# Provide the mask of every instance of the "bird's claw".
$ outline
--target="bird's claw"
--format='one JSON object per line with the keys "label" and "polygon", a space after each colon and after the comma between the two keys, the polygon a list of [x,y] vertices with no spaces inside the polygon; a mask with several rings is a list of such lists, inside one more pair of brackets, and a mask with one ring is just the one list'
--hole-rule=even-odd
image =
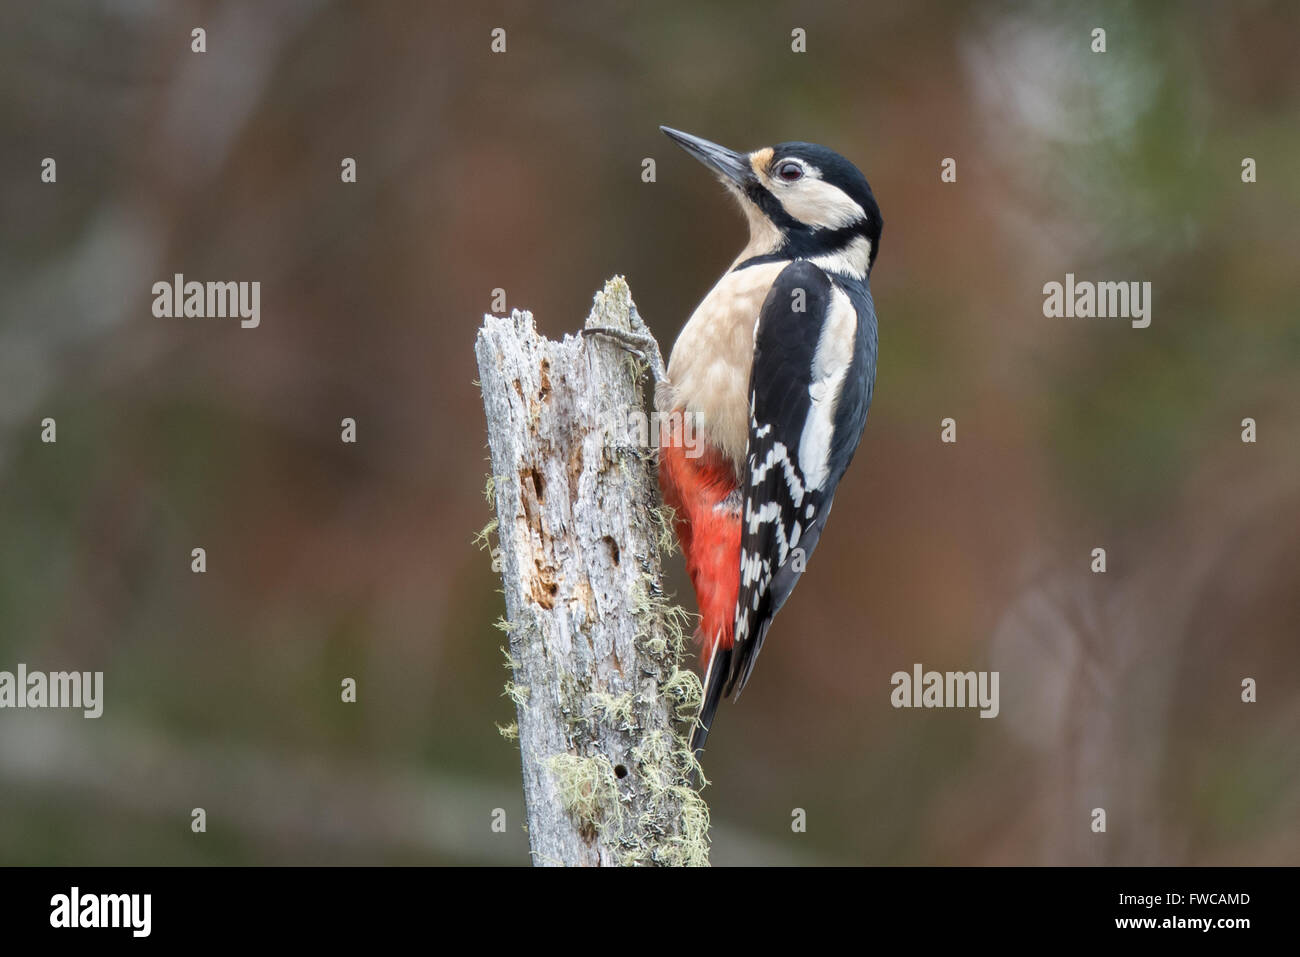
{"label": "bird's claw", "polygon": [[589,326],[580,330],[583,336],[598,336],[611,341],[646,365],[654,376],[656,382],[661,381],[665,378],[661,357],[657,341],[651,334],[605,326]]}

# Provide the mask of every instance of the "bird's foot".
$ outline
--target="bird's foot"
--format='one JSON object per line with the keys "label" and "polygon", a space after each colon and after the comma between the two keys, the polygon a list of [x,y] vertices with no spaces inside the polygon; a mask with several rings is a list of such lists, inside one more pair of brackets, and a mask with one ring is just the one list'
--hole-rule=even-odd
{"label": "bird's foot", "polygon": [[656,383],[667,380],[657,340],[650,333],[604,326],[589,326],[580,330],[584,336],[597,336],[611,341],[646,365]]}

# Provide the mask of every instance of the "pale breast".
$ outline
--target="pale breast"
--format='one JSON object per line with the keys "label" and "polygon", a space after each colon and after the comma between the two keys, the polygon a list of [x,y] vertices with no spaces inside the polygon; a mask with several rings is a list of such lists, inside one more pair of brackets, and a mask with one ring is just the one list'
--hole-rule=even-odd
{"label": "pale breast", "polygon": [[657,398],[663,412],[683,407],[691,418],[699,438],[722,451],[736,466],[738,473],[743,473],[748,434],[748,386],[754,346],[754,331],[761,307],[773,282],[788,262],[758,264],[723,276],[697,308],[675,342],[668,366],[669,390],[663,390]]}

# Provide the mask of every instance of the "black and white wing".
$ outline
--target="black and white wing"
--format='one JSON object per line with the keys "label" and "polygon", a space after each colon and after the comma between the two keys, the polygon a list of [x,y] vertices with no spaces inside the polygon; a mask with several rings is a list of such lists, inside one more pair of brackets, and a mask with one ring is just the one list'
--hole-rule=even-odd
{"label": "black and white wing", "polygon": [[838,484],[861,438],[873,389],[876,355],[876,323],[869,291],[864,283],[833,282],[817,265],[800,260],[783,269],[769,292],[759,316],[749,390],[751,414],[742,517],[740,581],[729,679],[724,694],[740,693],[748,680],[772,620],[792,592],[820,538]]}

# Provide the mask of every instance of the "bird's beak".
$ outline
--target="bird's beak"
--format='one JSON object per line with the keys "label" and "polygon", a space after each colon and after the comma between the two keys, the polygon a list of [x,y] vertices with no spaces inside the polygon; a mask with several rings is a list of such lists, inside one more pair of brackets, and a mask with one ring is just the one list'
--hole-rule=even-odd
{"label": "bird's beak", "polygon": [[742,187],[753,175],[747,154],[735,152],[710,141],[662,125],[660,129],[692,156],[713,170],[727,183]]}

